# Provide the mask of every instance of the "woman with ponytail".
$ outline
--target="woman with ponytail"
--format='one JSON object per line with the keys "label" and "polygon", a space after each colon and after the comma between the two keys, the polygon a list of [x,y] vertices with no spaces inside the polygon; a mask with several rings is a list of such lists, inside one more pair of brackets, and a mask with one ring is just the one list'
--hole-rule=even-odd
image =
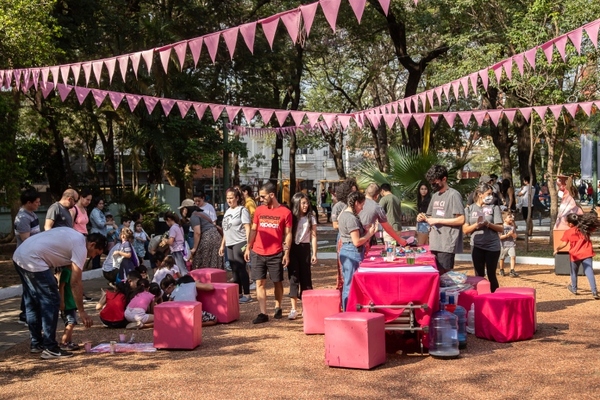
{"label": "woman with ponytail", "polygon": [[364,245],[369,241],[376,231],[378,224],[372,224],[369,230],[365,232],[358,215],[363,208],[365,201],[365,195],[359,192],[351,192],[347,198],[347,208],[341,212],[338,218],[339,238],[340,236],[341,246],[339,252],[339,257],[342,269],[342,273],[344,281],[342,291],[342,306],[345,311],[353,275],[358,268],[364,256]]}
{"label": "woman with ponytail", "polygon": [[557,248],[554,254],[569,245],[570,262],[571,268],[570,274],[571,282],[567,287],[570,292],[577,296],[577,274],[581,265],[589,282],[593,298],[599,300],[596,283],[593,270],[593,261],[594,253],[592,243],[589,234],[600,227],[600,222],[595,214],[590,213],[579,215],[575,213],[570,213],[565,218],[570,228],[564,232],[560,245]]}

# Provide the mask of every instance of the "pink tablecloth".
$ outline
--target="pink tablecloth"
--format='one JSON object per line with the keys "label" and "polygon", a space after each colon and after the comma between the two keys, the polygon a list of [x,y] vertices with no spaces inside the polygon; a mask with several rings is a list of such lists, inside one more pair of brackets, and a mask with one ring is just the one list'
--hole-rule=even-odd
{"label": "pink tablecloth", "polygon": [[[407,266],[406,257],[396,257],[393,262],[386,262],[381,255],[381,251],[385,250],[385,246],[378,245],[372,247],[361,264],[361,267],[388,267]],[[435,258],[429,251],[428,245],[422,247],[427,251],[424,253],[415,253],[415,265],[426,265],[435,266]]]}
{"label": "pink tablecloth", "polygon": [[[365,267],[361,266],[353,276],[347,306],[347,311],[356,311],[356,304],[369,305],[372,301],[373,305],[402,305],[411,302],[416,305],[428,304],[429,308],[425,310],[415,310],[415,316],[418,323],[422,326],[428,325],[432,313],[438,309],[439,297],[439,274],[436,269],[430,266],[424,267],[412,266],[408,267],[386,268],[373,263]],[[376,311],[384,314],[387,323],[394,320],[402,313],[403,309],[383,309]]]}

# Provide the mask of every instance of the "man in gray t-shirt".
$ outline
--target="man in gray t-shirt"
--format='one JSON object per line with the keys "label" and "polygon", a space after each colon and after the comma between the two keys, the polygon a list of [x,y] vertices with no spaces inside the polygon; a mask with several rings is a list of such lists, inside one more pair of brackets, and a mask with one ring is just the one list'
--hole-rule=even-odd
{"label": "man in gray t-shirt", "polygon": [[22,192],[21,197],[21,203],[22,205],[17,214],[14,221],[15,231],[15,235],[18,247],[28,238],[40,232],[39,219],[35,213],[39,207],[40,203],[40,197],[38,192],[34,189],[29,189]]}
{"label": "man in gray t-shirt", "polygon": [[408,243],[399,236],[399,235],[389,223],[387,217],[386,213],[384,210],[376,201],[379,196],[380,190],[379,186],[372,182],[365,191],[366,198],[363,209],[358,215],[363,225],[367,231],[371,225],[378,222],[387,234],[400,245],[404,246]]}
{"label": "man in gray t-shirt", "polygon": [[51,205],[47,211],[44,229],[46,231],[58,227],[73,227],[73,220],[69,211],[75,204],[78,200],[78,192],[72,189],[67,189],[63,194],[61,200]]}
{"label": "man in gray t-shirt", "polygon": [[454,269],[455,253],[462,253],[462,242],[463,238],[462,229],[465,219],[462,198],[459,192],[449,187],[447,181],[448,173],[446,167],[439,165],[433,165],[425,176],[435,193],[433,194],[426,214],[422,213],[418,214],[417,219],[418,222],[427,222],[431,227],[429,237],[430,251],[436,256],[436,262],[440,275]]}

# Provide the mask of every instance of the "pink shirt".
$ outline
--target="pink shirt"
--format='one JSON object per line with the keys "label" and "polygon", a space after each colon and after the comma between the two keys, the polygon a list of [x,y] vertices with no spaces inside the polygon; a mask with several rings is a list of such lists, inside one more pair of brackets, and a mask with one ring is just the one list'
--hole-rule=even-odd
{"label": "pink shirt", "polygon": [[144,291],[144,292],[139,293],[132,299],[128,305],[128,308],[132,309],[135,308],[140,308],[146,311],[154,298],[154,296],[152,293]]}
{"label": "pink shirt", "polygon": [[85,235],[89,234],[88,233],[87,228],[88,221],[89,223],[89,218],[85,209],[78,208],[80,207],[76,205],[74,207],[75,213],[75,217],[73,221],[73,228],[77,231]]}

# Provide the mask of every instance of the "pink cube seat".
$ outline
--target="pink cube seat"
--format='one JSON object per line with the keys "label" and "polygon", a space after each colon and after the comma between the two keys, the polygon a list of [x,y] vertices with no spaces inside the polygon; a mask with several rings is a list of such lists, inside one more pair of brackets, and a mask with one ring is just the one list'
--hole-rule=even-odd
{"label": "pink cube seat", "polygon": [[204,283],[215,283],[213,282],[222,283],[227,283],[227,274],[225,270],[218,269],[214,268],[201,268],[190,271],[189,273],[194,279],[196,281]]}
{"label": "pink cube seat", "polygon": [[341,310],[341,302],[340,291],[333,289],[322,289],[318,290],[309,290],[302,292],[303,322],[304,334],[325,334],[324,322],[325,317],[339,313]]}
{"label": "pink cube seat", "polygon": [[205,291],[197,290],[197,300],[201,302],[203,306],[203,310],[208,312],[216,316],[219,323],[229,323],[240,318],[238,285],[235,283],[214,283],[213,281],[214,291]]}
{"label": "pink cube seat", "polygon": [[532,296],[528,295],[508,293],[501,293],[484,294],[479,295],[474,299],[475,309],[475,335],[480,338],[486,339],[502,343],[531,339],[534,334],[534,300]]}
{"label": "pink cube seat", "polygon": [[324,321],[325,331],[325,363],[331,367],[370,369],[386,362],[385,339],[385,319],[383,314],[355,312],[345,312],[336,314],[326,317]]}
{"label": "pink cube seat", "polygon": [[193,349],[200,345],[202,340],[202,304],[193,300],[192,302],[165,302],[158,305],[154,308],[154,320],[153,337],[154,347],[160,349]]}
{"label": "pink cube seat", "polygon": [[534,328],[537,332],[537,309],[536,290],[535,288],[527,287],[501,287],[496,289],[495,293],[513,293],[527,295],[532,296],[534,300]]}
{"label": "pink cube seat", "polygon": [[491,293],[490,284],[488,280],[483,277],[473,276],[468,276],[466,282],[466,283],[470,284],[477,290],[478,294],[486,294]]}
{"label": "pink cube seat", "polygon": [[458,305],[464,307],[467,312],[471,309],[471,305],[474,303],[474,299],[478,296],[478,292],[477,291],[473,289],[469,289],[464,291],[460,293],[458,300]]}

